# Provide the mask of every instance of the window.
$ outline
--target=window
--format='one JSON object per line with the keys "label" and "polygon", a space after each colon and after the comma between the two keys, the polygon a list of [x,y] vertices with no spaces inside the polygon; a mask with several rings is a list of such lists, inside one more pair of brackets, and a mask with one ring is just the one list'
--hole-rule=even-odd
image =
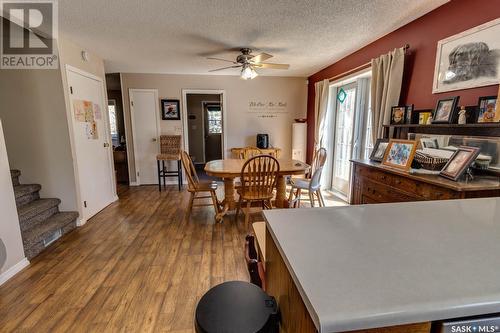
{"label": "window", "polygon": [[221,106],[207,106],[207,120],[208,134],[221,134],[222,132],[222,113],[220,107]]}

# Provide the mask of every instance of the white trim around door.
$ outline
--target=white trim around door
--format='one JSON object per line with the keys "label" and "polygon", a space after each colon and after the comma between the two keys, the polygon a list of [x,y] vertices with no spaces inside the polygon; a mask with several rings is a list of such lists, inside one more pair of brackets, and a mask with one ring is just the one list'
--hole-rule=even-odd
{"label": "white trim around door", "polygon": [[182,89],[182,106],[181,104],[182,113],[181,117],[183,126],[183,132],[184,150],[189,152],[188,124],[187,103],[187,94],[217,94],[222,95],[221,107],[222,113],[222,133],[223,131],[222,140],[222,159],[226,158],[227,136],[227,117],[226,115],[227,111],[226,92],[225,90],[209,89]]}

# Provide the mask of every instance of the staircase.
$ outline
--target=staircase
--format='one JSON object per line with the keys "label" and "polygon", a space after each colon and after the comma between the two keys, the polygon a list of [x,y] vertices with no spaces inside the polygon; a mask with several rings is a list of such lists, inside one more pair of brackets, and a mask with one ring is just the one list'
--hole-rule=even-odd
{"label": "staircase", "polygon": [[39,192],[42,186],[38,184],[20,184],[19,178],[22,173],[18,170],[11,170],[11,174],[14,190],[25,254],[28,259],[31,259],[37,255],[53,242],[76,227],[76,220],[79,215],[77,212],[60,212],[58,207],[62,200],[55,198],[40,198]]}

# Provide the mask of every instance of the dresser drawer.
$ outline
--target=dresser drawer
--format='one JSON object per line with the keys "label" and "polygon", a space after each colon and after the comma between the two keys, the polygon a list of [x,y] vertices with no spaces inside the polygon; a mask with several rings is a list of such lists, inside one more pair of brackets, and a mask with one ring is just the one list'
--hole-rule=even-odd
{"label": "dresser drawer", "polygon": [[361,192],[363,196],[367,196],[372,199],[380,203],[399,202],[420,201],[425,199],[417,196],[413,196],[401,191],[394,187],[385,185],[385,184],[369,180],[370,179],[365,178],[362,182],[361,187]]}
{"label": "dresser drawer", "polygon": [[357,171],[356,177],[371,179],[378,182],[389,185],[392,185],[392,181],[394,176],[387,173],[370,168],[359,166],[356,167],[356,173]]}

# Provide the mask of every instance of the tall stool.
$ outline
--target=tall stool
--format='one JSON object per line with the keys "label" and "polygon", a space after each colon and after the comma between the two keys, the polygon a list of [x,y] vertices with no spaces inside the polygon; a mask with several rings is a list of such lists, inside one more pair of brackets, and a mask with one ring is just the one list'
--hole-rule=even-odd
{"label": "tall stool", "polygon": [[200,300],[197,306],[195,314],[195,329],[197,333],[216,333],[220,332],[249,333],[277,333],[279,330],[279,318],[277,306],[275,299],[267,294],[261,289],[255,285],[244,281],[229,281],[218,285],[210,289]]}
{"label": "tall stool", "polygon": [[[161,193],[162,187],[161,181],[163,178],[163,185],[166,186],[166,177],[172,177],[177,176],[178,180],[178,190],[181,191],[182,181],[181,152],[181,135],[160,135],[160,154],[157,155],[157,160],[158,180],[159,190]],[[165,161],[177,161],[177,170],[168,171],[165,165]]]}

